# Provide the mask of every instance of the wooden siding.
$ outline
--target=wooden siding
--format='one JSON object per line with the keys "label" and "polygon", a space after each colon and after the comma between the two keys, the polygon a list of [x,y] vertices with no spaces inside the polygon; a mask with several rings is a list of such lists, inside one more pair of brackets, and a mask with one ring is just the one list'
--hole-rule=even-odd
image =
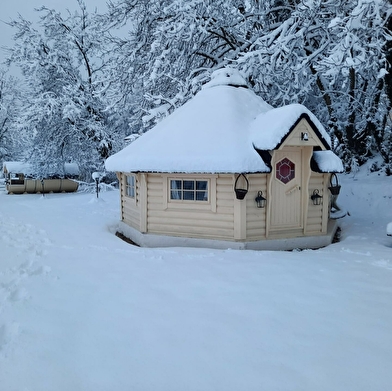
{"label": "wooden siding", "polygon": [[[320,174],[311,172],[308,186],[305,186],[307,195],[304,200],[305,222],[303,229],[284,229],[274,232],[267,233],[270,197],[268,174],[248,174],[249,190],[244,200],[236,200],[234,190],[235,175],[231,174],[209,175],[150,174],[136,174],[136,199],[125,196],[125,181],[126,173],[121,173],[121,207],[122,221],[141,232],[183,237],[243,241],[255,241],[275,237],[297,237],[307,235],[319,235],[325,233],[328,216],[329,201],[328,182],[329,174]],[[183,203],[176,201],[170,201],[168,186],[170,178],[196,179],[209,180],[210,192],[210,198],[208,203],[187,201]],[[323,197],[323,205],[317,206],[313,205],[310,196],[314,189],[318,189]],[[260,189],[267,200],[267,208],[257,208],[255,199]]]}
{"label": "wooden siding", "polygon": [[[325,175],[312,172],[312,174],[309,180],[309,184],[308,189],[309,193],[308,200],[308,209],[306,225],[306,229],[305,233],[309,234],[322,233],[323,231],[323,216],[324,202],[328,202],[328,194],[324,194],[325,182]],[[322,204],[318,206],[314,205],[310,197],[315,189],[319,190],[321,196],[323,196],[323,200]]]}
{"label": "wooden siding", "polygon": [[138,206],[140,193],[140,182],[138,177],[136,174],[136,199],[131,198],[126,195],[125,191],[125,187],[126,175],[131,175],[126,173],[121,173],[120,179],[121,205],[121,217],[122,221],[134,228],[140,230],[141,212]]}
{"label": "wooden siding", "polygon": [[[147,205],[147,232],[150,233],[189,237],[213,239],[233,239],[234,235],[233,205],[234,197],[232,175],[215,175],[213,179],[208,175],[195,176],[193,175],[172,175],[148,174],[147,179],[147,192],[148,196]],[[197,203],[191,203],[195,208],[190,210],[190,203],[186,203],[182,208],[181,203],[171,202],[167,200],[168,196],[167,183],[169,179],[174,178],[194,178],[209,179],[216,182],[216,200],[210,199],[209,204]],[[210,185],[210,197],[214,197],[211,191],[212,185]],[[200,209],[196,208],[200,205]]]}
{"label": "wooden siding", "polygon": [[265,198],[267,198],[267,203],[269,202],[267,192],[267,174],[261,174],[257,175],[249,175],[249,181],[250,185],[249,192],[246,197],[246,219],[247,223],[246,228],[246,234],[247,240],[261,240],[266,238],[266,215],[267,207],[263,208],[257,208],[256,204],[255,199],[257,195],[258,191],[262,191]]}
{"label": "wooden siding", "polygon": [[[320,146],[323,150],[325,148],[314,132],[309,124],[306,119],[301,119],[300,121],[287,138],[284,142],[282,146],[299,146],[303,147],[308,146]],[[301,139],[301,133],[306,133],[304,132],[308,133],[308,139],[309,140],[305,141]]]}

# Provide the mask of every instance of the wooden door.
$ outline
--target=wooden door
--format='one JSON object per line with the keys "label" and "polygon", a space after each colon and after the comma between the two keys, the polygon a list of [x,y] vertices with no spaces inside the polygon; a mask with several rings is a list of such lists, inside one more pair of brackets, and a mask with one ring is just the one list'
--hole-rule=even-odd
{"label": "wooden door", "polygon": [[301,149],[286,149],[288,150],[275,151],[273,168],[271,180],[271,189],[270,198],[271,202],[270,217],[270,231],[274,231],[295,229],[299,229],[303,227],[302,209],[302,153]]}

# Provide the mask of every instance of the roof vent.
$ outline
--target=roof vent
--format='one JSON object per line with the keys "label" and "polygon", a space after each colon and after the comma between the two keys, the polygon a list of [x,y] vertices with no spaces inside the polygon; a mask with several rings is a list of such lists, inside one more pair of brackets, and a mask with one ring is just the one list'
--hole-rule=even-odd
{"label": "roof vent", "polygon": [[211,80],[202,87],[204,88],[208,88],[216,86],[228,86],[248,88],[247,82],[237,69],[231,68],[224,68],[214,71],[211,75]]}

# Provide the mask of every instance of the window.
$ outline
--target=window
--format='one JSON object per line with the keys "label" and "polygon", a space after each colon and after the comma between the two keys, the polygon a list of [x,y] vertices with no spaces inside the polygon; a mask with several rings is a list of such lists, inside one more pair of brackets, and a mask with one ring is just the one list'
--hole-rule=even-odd
{"label": "window", "polygon": [[130,197],[131,198],[135,198],[136,194],[136,179],[134,175],[127,175],[126,178],[126,184],[125,188],[126,196]]}
{"label": "window", "polygon": [[208,201],[208,180],[194,180],[170,179],[170,199],[173,200],[196,201]]}
{"label": "window", "polygon": [[276,178],[282,182],[282,183],[286,184],[295,178],[295,164],[285,157],[283,160],[279,161],[276,165]]}

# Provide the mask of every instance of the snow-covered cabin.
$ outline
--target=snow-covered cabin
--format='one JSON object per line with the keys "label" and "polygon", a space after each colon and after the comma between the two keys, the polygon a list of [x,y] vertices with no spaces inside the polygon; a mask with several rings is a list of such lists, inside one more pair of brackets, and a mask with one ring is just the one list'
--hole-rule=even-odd
{"label": "snow-covered cabin", "polygon": [[37,179],[33,166],[29,163],[17,161],[8,161],[3,163],[3,173],[6,180],[6,187],[8,194],[38,193],[61,192],[75,192],[78,188],[78,182],[74,181],[79,177],[79,166],[75,163],[65,163],[63,173],[58,173],[54,172],[46,178],[41,179]]}
{"label": "snow-covered cabin", "polygon": [[142,246],[196,246],[220,248],[276,249],[315,248],[330,244],[337,229],[337,222],[331,218],[330,174],[344,171],[342,162],[331,150],[330,137],[316,117],[304,105],[294,104],[274,109],[251,90],[239,72],[233,69],[222,69],[213,73],[211,80],[189,101],[125,148],[107,159],[105,169],[116,172],[120,182],[121,212],[120,233]]}

